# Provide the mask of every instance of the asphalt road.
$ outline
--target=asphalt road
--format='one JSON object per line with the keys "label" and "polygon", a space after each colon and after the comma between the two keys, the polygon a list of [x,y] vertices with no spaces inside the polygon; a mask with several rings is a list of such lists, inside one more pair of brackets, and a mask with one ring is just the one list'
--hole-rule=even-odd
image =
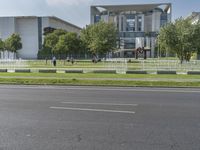
{"label": "asphalt road", "polygon": [[65,87],[43,86],[16,86],[2,85],[0,88],[0,150],[200,150],[200,89],[169,89],[147,88],[122,88],[88,87]]}

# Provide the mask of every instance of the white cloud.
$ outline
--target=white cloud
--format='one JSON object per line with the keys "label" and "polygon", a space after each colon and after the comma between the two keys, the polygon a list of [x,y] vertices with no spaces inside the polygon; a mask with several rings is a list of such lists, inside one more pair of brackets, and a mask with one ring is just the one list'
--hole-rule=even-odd
{"label": "white cloud", "polygon": [[47,4],[50,5],[62,5],[63,4],[71,6],[74,5],[88,4],[92,2],[94,0],[46,0]]}

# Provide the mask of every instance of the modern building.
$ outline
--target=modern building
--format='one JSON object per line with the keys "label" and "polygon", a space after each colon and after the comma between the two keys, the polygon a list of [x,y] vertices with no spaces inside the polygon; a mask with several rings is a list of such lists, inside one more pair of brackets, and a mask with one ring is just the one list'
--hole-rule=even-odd
{"label": "modern building", "polygon": [[118,38],[118,50],[117,54],[121,57],[136,57],[136,50],[139,48],[148,51],[147,55],[151,57],[155,57],[156,38],[158,34],[161,27],[167,23],[171,22],[172,12],[172,7],[171,3],[160,3],[156,4],[148,4],[126,5],[101,5],[91,6],[91,24],[94,24],[100,21],[111,22],[115,24],[119,33]]}
{"label": "modern building", "polygon": [[190,14],[187,18],[191,20],[192,24],[195,24],[199,22],[200,20],[200,12],[192,12],[192,14]]}
{"label": "modern building", "polygon": [[58,18],[53,16],[42,17],[32,16],[20,16],[16,17],[0,17],[0,38],[3,40],[7,39],[10,35],[14,33],[18,33],[22,39],[22,43],[23,47],[22,49],[18,51],[18,57],[24,59],[37,59],[38,50],[42,49],[42,45],[44,40],[44,30],[50,28],[59,29],[63,29],[70,32],[75,32],[79,34],[81,30],[81,28],[77,26]]}

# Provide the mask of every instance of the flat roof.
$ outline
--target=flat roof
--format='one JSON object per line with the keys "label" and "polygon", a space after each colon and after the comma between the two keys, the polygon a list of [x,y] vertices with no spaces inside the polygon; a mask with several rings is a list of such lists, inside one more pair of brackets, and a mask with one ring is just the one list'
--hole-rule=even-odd
{"label": "flat roof", "polygon": [[65,23],[69,25],[79,29],[82,30],[82,28],[75,25],[66,21],[55,16],[46,16],[52,19],[54,19]]}
{"label": "flat roof", "polygon": [[73,24],[66,21],[55,16],[0,16],[0,18],[4,18],[8,17],[13,18],[40,18],[38,17],[45,18],[49,18],[62,22],[66,24],[74,27],[80,30],[82,30],[82,28]]}
{"label": "flat roof", "polygon": [[97,8],[98,7],[103,8],[109,11],[113,12],[128,11],[133,10],[139,12],[143,12],[152,10],[162,5],[167,5],[168,8],[171,7],[172,4],[170,3],[157,3],[153,4],[153,3],[151,4],[134,4],[118,5],[92,5],[91,7]]}

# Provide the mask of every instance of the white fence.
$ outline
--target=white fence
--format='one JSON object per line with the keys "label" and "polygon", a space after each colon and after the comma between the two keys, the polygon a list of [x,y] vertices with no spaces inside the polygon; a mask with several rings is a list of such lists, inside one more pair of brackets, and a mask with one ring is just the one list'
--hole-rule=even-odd
{"label": "white fence", "polygon": [[0,68],[11,69],[19,68],[23,68],[28,66],[25,60],[17,59],[19,60],[5,59],[0,59]]}
{"label": "white fence", "polygon": [[104,68],[111,70],[116,70],[117,73],[121,74],[125,74],[128,69],[127,59],[123,58],[113,58],[111,59],[107,59],[104,63]]}
{"label": "white fence", "polygon": [[181,64],[179,60],[139,60],[139,61],[141,65],[141,69],[144,70],[161,70],[178,71],[200,71],[200,60],[192,60],[189,62],[184,62]]}

